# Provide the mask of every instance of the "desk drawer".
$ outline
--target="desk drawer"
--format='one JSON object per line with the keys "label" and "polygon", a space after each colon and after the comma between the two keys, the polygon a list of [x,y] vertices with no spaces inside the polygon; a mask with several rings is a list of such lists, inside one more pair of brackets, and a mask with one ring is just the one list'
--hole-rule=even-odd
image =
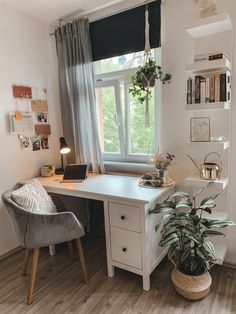
{"label": "desk drawer", "polygon": [[140,211],[139,207],[132,206],[109,202],[110,225],[113,226],[133,231],[140,232]]}
{"label": "desk drawer", "polygon": [[115,227],[111,227],[111,246],[112,260],[138,269],[142,269],[141,248],[141,234],[136,232],[120,229]]}

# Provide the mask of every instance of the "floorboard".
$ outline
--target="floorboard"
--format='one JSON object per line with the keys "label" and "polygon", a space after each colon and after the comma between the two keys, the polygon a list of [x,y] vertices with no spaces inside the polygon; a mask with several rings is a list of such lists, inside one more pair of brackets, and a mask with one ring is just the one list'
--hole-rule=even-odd
{"label": "floorboard", "polygon": [[200,301],[190,302],[177,295],[171,283],[170,276],[172,266],[166,259],[156,268],[151,277],[151,291],[147,292],[142,290],[142,281],[140,276],[118,269],[114,278],[108,278],[106,272],[105,242],[103,238],[88,237],[83,242],[90,282],[87,286],[83,282],[79,260],[70,258],[65,244],[56,248],[57,252],[53,257],[48,255],[48,249],[41,250],[33,305],[26,305],[26,296],[29,276],[22,276],[21,272],[24,254],[23,250],[15,253],[0,262],[0,314],[11,313],[16,314],[29,313],[51,314],[80,313],[84,314],[95,313],[133,314],[138,313],[180,314],[184,313],[193,314],[197,313],[212,314],[225,314],[236,313],[236,270],[217,265],[212,271],[213,283],[209,296]]}

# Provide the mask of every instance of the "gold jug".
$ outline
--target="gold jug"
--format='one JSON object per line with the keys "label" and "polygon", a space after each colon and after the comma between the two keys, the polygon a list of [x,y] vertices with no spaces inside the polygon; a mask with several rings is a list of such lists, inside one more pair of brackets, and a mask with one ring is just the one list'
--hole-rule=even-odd
{"label": "gold jug", "polygon": [[[204,180],[216,180],[220,179],[220,176],[223,168],[223,164],[221,156],[217,153],[215,152],[211,152],[205,157],[204,162],[200,167],[197,164],[190,155],[187,155],[191,160],[200,173],[200,178]],[[218,163],[211,162],[207,162],[207,158],[211,155],[213,155],[213,154],[218,156],[220,161],[220,165],[216,164]]]}

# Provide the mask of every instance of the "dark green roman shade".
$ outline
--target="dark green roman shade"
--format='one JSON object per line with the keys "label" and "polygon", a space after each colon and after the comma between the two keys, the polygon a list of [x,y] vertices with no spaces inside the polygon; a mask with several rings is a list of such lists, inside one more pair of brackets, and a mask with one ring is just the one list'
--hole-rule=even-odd
{"label": "dark green roman shade", "polygon": [[[145,4],[137,7],[109,17],[99,20],[90,23],[90,35],[92,50],[92,55],[93,61],[96,61],[120,55],[144,50],[145,38]],[[161,1],[157,0],[148,4],[149,12],[150,36],[150,43],[152,49],[160,46],[161,13]]]}

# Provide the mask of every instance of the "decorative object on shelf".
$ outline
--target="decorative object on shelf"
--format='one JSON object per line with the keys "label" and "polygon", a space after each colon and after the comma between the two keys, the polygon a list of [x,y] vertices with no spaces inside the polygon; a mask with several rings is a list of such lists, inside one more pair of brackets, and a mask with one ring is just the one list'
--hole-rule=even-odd
{"label": "decorative object on shelf", "polygon": [[160,154],[156,154],[152,156],[150,156],[149,161],[149,163],[154,164],[156,168],[156,174],[155,172],[156,177],[162,178],[163,180],[164,176],[164,173],[167,169],[172,163],[175,157],[174,155],[167,153],[166,155]]}
{"label": "decorative object on shelf", "polygon": [[51,128],[49,124],[36,124],[35,127],[35,133],[38,135],[51,135]]}
{"label": "decorative object on shelf", "polygon": [[169,177],[167,177],[161,178],[157,172],[153,173],[148,173],[140,177],[138,185],[141,187],[150,188],[165,187],[169,187],[173,185],[174,183],[173,179]]}
{"label": "decorative object on shelf", "polygon": [[191,118],[190,123],[190,138],[191,142],[209,142],[210,140],[210,117],[198,117],[194,118]]}
{"label": "decorative object on shelf", "polygon": [[32,139],[32,149],[33,151],[37,151],[40,150],[40,138],[36,135],[37,136],[33,136]]}
{"label": "decorative object on shelf", "polygon": [[17,113],[13,112],[9,114],[10,120],[10,129],[11,133],[15,134],[19,134],[23,132],[34,132],[33,116],[31,113],[25,112],[20,112],[21,116],[21,120],[16,118],[16,114]]}
{"label": "decorative object on shelf", "polygon": [[217,263],[216,252],[213,244],[209,241],[209,237],[216,236],[224,236],[224,234],[214,229],[235,225],[231,220],[214,220],[203,218],[201,213],[206,212],[211,214],[216,205],[216,199],[219,194],[214,195],[197,201],[197,197],[212,183],[210,182],[190,198],[189,194],[184,192],[176,192],[162,203],[157,203],[154,209],[150,211],[150,214],[164,214],[161,219],[160,223],[156,227],[156,232],[162,225],[160,246],[164,247],[168,247],[168,258],[171,260],[175,267],[171,274],[171,278],[175,288],[178,293],[187,299],[192,300],[197,300],[206,296],[209,292],[212,281],[209,271],[211,267]]}
{"label": "decorative object on shelf", "polygon": [[199,11],[199,18],[204,18],[212,16],[217,14],[217,9],[216,0],[195,0],[197,3]]}
{"label": "decorative object on shelf", "polygon": [[63,174],[64,172],[64,160],[63,162],[64,155],[68,154],[71,150],[67,144],[65,139],[64,137],[60,137],[60,145],[61,161],[61,168],[57,168],[55,172],[57,174]]}
{"label": "decorative object on shelf", "polygon": [[227,141],[226,137],[225,136],[221,136],[216,135],[212,136],[211,137],[211,142],[223,142]]}
{"label": "decorative object on shelf", "polygon": [[146,101],[145,122],[146,127],[149,127],[149,102],[151,98],[151,92],[150,88],[155,86],[155,80],[160,80],[164,84],[170,81],[171,77],[171,73],[163,74],[163,73],[161,68],[151,56],[151,49],[149,39],[149,28],[148,9],[148,5],[146,5],[145,14],[145,37],[144,62],[143,66],[140,66],[138,70],[135,74],[131,76],[131,81],[132,85],[129,89],[129,93],[131,93],[133,97],[137,97],[139,102],[142,104]]}
{"label": "decorative object on shelf", "polygon": [[51,165],[46,165],[42,167],[41,168],[41,176],[46,177],[54,176],[55,174],[55,166]]}
{"label": "decorative object on shelf", "polygon": [[[204,160],[204,163],[199,167],[193,158],[189,155],[186,156],[189,157],[195,166],[198,170],[200,174],[200,178],[204,180],[216,180],[220,179],[220,177],[223,167],[223,162],[221,157],[220,154],[219,154],[215,152],[208,153]],[[211,155],[215,155],[219,158],[220,162],[220,165],[216,164],[218,163],[211,162],[207,162],[207,158]]]}

